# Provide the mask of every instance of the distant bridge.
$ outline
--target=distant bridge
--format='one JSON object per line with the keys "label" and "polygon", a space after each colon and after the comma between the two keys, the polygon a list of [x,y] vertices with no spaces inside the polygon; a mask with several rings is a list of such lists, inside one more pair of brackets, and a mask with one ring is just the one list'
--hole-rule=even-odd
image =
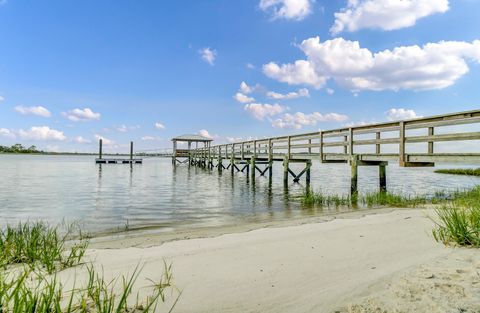
{"label": "distant bridge", "polygon": [[[174,148],[170,155],[174,164],[185,163],[210,169],[216,168],[220,171],[230,170],[232,174],[236,172],[246,172],[254,180],[257,173],[264,177],[268,172],[268,178],[272,180],[272,168],[275,161],[283,163],[283,181],[287,184],[290,175],[296,183],[305,175],[307,185],[310,184],[312,160],[318,160],[322,163],[348,163],[351,167],[351,194],[358,193],[358,166],[378,166],[380,190],[386,191],[386,167],[390,161],[397,161],[401,167],[431,167],[437,162],[480,163],[480,145],[475,145],[473,153],[460,153],[458,145],[463,141],[480,140],[480,132],[465,131],[480,125],[480,110],[469,111],[408,120],[360,126],[348,127],[332,130],[276,137],[211,146],[207,143],[204,147],[187,150]],[[447,152],[438,153],[434,149],[434,143],[451,142],[446,148]],[[290,163],[302,163],[306,166],[298,174],[290,168]],[[461,131],[455,128],[460,125],[468,125]]]}

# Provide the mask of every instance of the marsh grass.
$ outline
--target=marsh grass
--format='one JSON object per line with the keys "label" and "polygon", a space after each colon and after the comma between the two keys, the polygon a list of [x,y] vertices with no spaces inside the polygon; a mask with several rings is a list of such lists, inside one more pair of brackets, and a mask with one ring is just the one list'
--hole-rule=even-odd
{"label": "marsh grass", "polygon": [[397,194],[392,193],[388,192],[371,192],[359,197],[359,201],[368,207],[380,206],[401,207],[415,207],[426,204],[428,201],[426,197],[422,196],[413,196]]}
{"label": "marsh grass", "polygon": [[394,194],[389,192],[373,192],[360,195],[349,196],[345,195],[331,195],[320,192],[314,192],[306,190],[300,197],[301,205],[309,206],[332,207],[341,207],[339,206],[348,207],[362,205],[366,207],[384,206],[399,207],[414,207],[428,203],[429,201],[426,197],[418,196],[410,196],[398,194]]}
{"label": "marsh grass", "polygon": [[480,168],[475,168],[477,169],[443,169],[435,170],[435,173],[446,174],[459,175],[476,176],[480,176]]}
{"label": "marsh grass", "polygon": [[436,209],[437,219],[435,220],[436,226],[432,232],[436,241],[446,244],[457,244],[463,246],[467,246],[480,247],[480,207],[479,205],[472,207],[464,207],[453,204]]}
{"label": "marsh grass", "polygon": [[467,246],[480,247],[480,186],[477,186],[470,190],[462,191],[458,191],[452,194],[452,200],[441,207],[436,209],[436,217],[431,219],[435,222],[435,227],[432,232],[436,241],[446,244],[455,244],[463,246]]}
{"label": "marsh grass", "polygon": [[73,242],[67,248],[67,242],[73,234],[75,227],[72,225],[65,228],[62,235],[58,227],[53,227],[41,222],[34,223],[19,223],[16,227],[8,226],[0,231],[0,267],[17,264],[26,264],[32,268],[39,266],[44,268],[50,274],[58,270],[74,266],[80,263],[85,254],[88,245],[88,241],[83,239]]}
{"label": "marsh grass", "polygon": [[[161,282],[165,282],[164,277],[168,277],[168,284],[156,284],[151,294],[141,302],[138,293],[134,302],[129,303],[133,292],[134,286],[141,272],[141,267],[137,266],[131,275],[109,281],[105,280],[103,273],[96,272],[93,266],[87,266],[88,278],[85,288],[76,288],[74,283],[73,290],[65,291],[55,274],[48,276],[32,270],[27,266],[26,270],[16,275],[0,271],[0,312],[23,313],[23,312],[48,313],[52,312],[59,313],[108,313],[155,312],[160,299],[164,303],[166,289],[172,287],[171,281],[172,279],[171,266],[165,267],[169,272],[163,274]],[[170,308],[171,312],[179,298]]]}
{"label": "marsh grass", "polygon": [[328,207],[333,206],[337,207],[342,206],[349,206],[352,204],[352,200],[350,196],[336,195],[331,195],[325,194],[321,192],[317,192],[305,191],[300,197],[301,203],[304,205],[313,205],[324,206]]}

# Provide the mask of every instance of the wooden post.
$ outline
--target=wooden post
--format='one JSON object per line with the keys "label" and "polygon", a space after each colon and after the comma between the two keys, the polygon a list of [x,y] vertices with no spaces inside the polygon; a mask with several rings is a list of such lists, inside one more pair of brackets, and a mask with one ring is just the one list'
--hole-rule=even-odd
{"label": "wooden post", "polygon": [[355,157],[351,159],[351,196],[354,196],[358,194],[358,170],[357,157],[356,159]]}
{"label": "wooden post", "polygon": [[103,153],[103,141],[101,138],[99,141],[99,159],[102,159]]}
{"label": "wooden post", "polygon": [[[434,150],[434,143],[433,141],[429,141],[428,144],[428,154],[433,154]],[[434,136],[434,127],[429,127],[428,130],[428,136]]]}
{"label": "wooden post", "polygon": [[190,167],[192,164],[192,160],[191,145],[191,141],[188,141],[188,163]]}
{"label": "wooden post", "polygon": [[255,165],[256,167],[255,162],[255,155],[253,155],[250,160],[251,172],[251,176],[252,180],[255,180],[256,170]]}
{"label": "wooden post", "polygon": [[346,134],[344,137],[344,154],[348,154],[348,137]]}
{"label": "wooden post", "polygon": [[308,142],[309,147],[308,148],[308,154],[311,154],[312,152],[311,146],[312,142],[312,139],[309,139]]}
{"label": "wooden post", "polygon": [[132,163],[133,159],[133,141],[131,141],[130,144],[130,160]]}
{"label": "wooden post", "polygon": [[234,158],[235,148],[235,144],[232,144],[232,148],[230,164],[231,173],[233,176],[234,172],[234,166],[235,162]]}
{"label": "wooden post", "polygon": [[290,161],[291,155],[291,138],[289,135],[287,138],[287,156]]}
{"label": "wooden post", "polygon": [[273,146],[272,139],[269,139],[268,142],[268,156],[269,164],[268,162],[269,170],[268,168],[269,174],[269,181],[271,184],[273,173]]}
{"label": "wooden post", "polygon": [[221,147],[219,144],[218,149],[218,171],[221,172],[222,172],[223,168],[223,164],[221,151]]}
{"label": "wooden post", "polygon": [[311,177],[311,171],[312,161],[310,160],[308,160],[306,166],[307,164],[306,179],[307,190],[309,189]]}
{"label": "wooden post", "polygon": [[354,148],[353,132],[353,128],[349,128],[349,152],[350,156],[353,156],[354,151],[353,146]]}
{"label": "wooden post", "polygon": [[[381,152],[381,145],[382,144],[378,143],[376,145],[376,154],[380,154]],[[376,140],[380,140],[381,138],[381,132],[376,132]]]}
{"label": "wooden post", "polygon": [[289,159],[287,155],[286,157],[285,155],[283,164],[284,168],[283,179],[284,185],[286,185],[288,184],[289,166]]}
{"label": "wooden post", "polygon": [[244,160],[244,144],[245,146],[244,142],[242,142],[241,147],[241,160]]}
{"label": "wooden post", "polygon": [[177,142],[174,138],[173,142],[173,146],[172,159],[172,164],[175,165],[176,165],[176,154],[177,146]]}
{"label": "wooden post", "polygon": [[323,163],[323,134],[320,130],[319,135],[319,152],[320,162]]}
{"label": "wooden post", "polygon": [[405,166],[406,162],[405,149],[405,121],[404,123],[403,121],[399,123],[400,128],[399,133],[399,141],[400,139],[399,146],[399,164],[401,167]]}
{"label": "wooden post", "polygon": [[385,192],[387,191],[386,184],[386,168],[385,164],[380,164],[379,167],[379,180],[380,192]]}

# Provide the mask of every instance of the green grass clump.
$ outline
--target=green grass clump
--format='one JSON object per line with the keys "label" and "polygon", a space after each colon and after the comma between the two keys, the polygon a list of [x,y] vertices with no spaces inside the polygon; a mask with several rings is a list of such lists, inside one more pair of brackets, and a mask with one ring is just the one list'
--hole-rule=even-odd
{"label": "green grass clump", "polygon": [[427,203],[426,197],[416,196],[410,196],[395,194],[388,192],[373,192],[362,195],[348,196],[330,195],[319,192],[312,192],[307,190],[300,197],[301,204],[308,206],[335,207],[344,206],[348,207],[349,206],[361,204],[368,207],[382,206],[401,207],[414,207]]}
{"label": "green grass clump", "polygon": [[[141,270],[138,265],[130,276],[122,276],[120,288],[117,288],[120,280],[107,281],[91,267],[88,267],[88,280],[86,288],[74,288],[70,291],[66,291],[55,276],[49,278],[29,269],[18,275],[10,275],[0,272],[0,312],[17,313],[29,312],[36,313],[106,313],[155,312],[160,299],[164,300],[165,290],[171,286],[171,272],[165,273],[162,277],[162,282],[155,285],[151,294],[143,302],[139,301],[138,293],[134,303],[130,305],[128,301],[132,294],[133,288]],[[164,283],[165,277],[169,277],[168,284]],[[175,302],[170,311],[175,307]]]}
{"label": "green grass clump", "polygon": [[87,240],[81,240],[67,248],[67,240],[72,233],[73,227],[68,227],[62,235],[57,227],[51,227],[44,223],[38,222],[36,223],[20,223],[16,227],[8,226],[0,231],[0,267],[17,264],[26,264],[32,267],[40,266],[46,269],[48,273],[52,273],[57,270],[70,267],[80,263],[86,251],[88,244]]}
{"label": "green grass clump", "polygon": [[396,194],[388,192],[371,192],[373,193],[368,193],[360,197],[360,201],[368,207],[380,206],[403,207],[414,207],[428,203],[426,197],[416,196],[411,196]]}
{"label": "green grass clump", "polygon": [[436,240],[445,244],[450,244],[454,243],[463,246],[469,246],[480,247],[480,208],[479,203],[476,206],[468,207],[453,205],[444,206],[436,210],[437,217],[436,226],[433,231],[433,235]]}
{"label": "green grass clump", "polygon": [[342,206],[347,206],[351,205],[352,201],[351,196],[328,195],[321,192],[317,192],[305,191],[300,197],[301,203],[304,205],[310,205],[327,206],[325,207],[333,206],[337,207]]}
{"label": "green grass clump", "polygon": [[446,174],[461,175],[476,176],[480,176],[480,168],[475,168],[477,169],[443,169],[435,170],[435,173]]}

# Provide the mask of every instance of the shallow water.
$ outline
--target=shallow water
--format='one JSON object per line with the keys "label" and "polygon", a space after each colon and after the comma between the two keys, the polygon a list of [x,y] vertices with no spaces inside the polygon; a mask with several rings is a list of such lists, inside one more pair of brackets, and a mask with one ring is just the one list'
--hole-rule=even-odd
{"label": "shallow water", "polygon": [[[53,223],[77,221],[86,231],[99,232],[152,227],[164,231],[203,226],[229,225],[245,222],[272,220],[317,214],[324,214],[327,210],[302,208],[292,197],[301,193],[305,186],[301,184],[290,183],[287,191],[283,187],[281,162],[275,163],[272,186],[265,177],[257,177],[254,183],[242,174],[231,175],[229,170],[219,174],[216,170],[210,171],[184,165],[173,167],[170,159],[146,158],[143,165],[96,165],[92,156],[0,155],[0,226],[27,220],[41,220]],[[433,173],[434,168],[400,168],[394,164],[387,166],[387,188],[392,191],[414,194],[432,194],[436,191],[468,188],[480,183],[480,178],[437,174]],[[350,168],[344,164],[321,164],[314,161],[312,171],[312,188],[328,193],[345,194],[349,192]],[[378,169],[374,167],[361,167],[359,171],[359,192],[375,191],[378,187]]]}

